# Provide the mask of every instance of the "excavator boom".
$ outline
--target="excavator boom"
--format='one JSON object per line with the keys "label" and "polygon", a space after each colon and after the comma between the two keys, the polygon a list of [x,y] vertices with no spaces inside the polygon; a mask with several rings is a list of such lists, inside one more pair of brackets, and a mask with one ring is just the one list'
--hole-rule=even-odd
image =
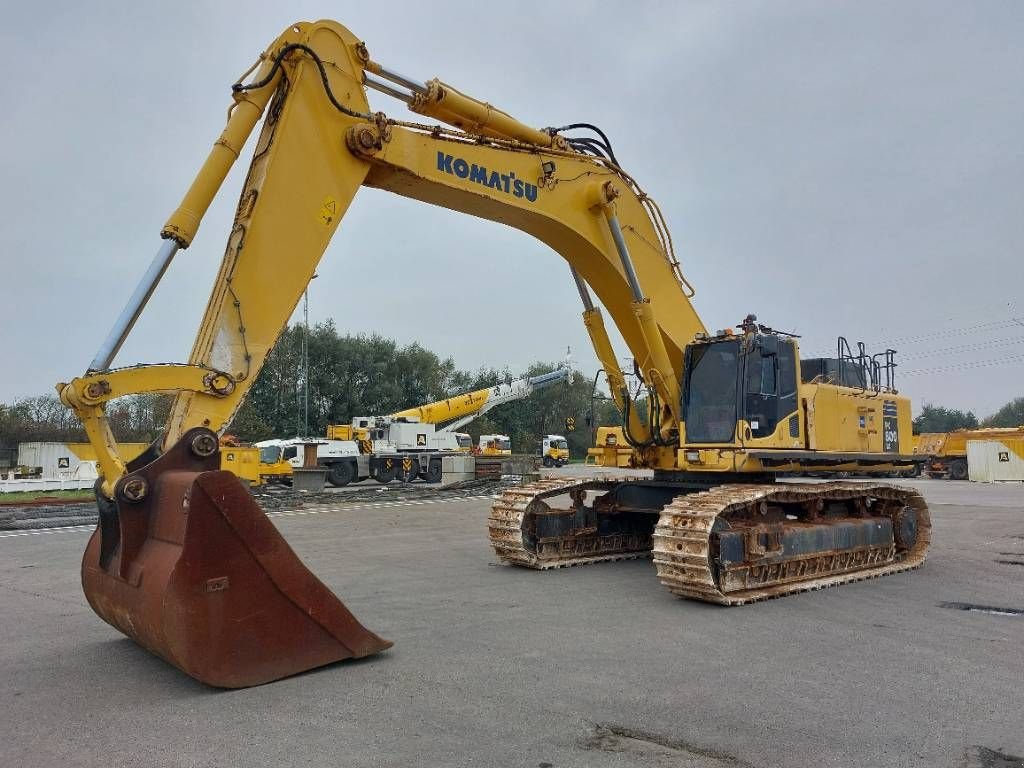
{"label": "excavator boom", "polygon": [[[612,315],[633,356],[659,393],[667,413],[660,430],[667,436],[677,423],[683,347],[703,326],[690,303],[657,208],[629,176],[608,159],[578,152],[560,135],[528,129],[506,115],[434,81],[408,96],[412,109],[477,131],[489,141],[472,140],[463,132],[370,115],[363,83],[372,84],[373,71],[388,72],[370,60],[365,48],[349,31],[332,21],[290,26],[262,55],[249,82],[235,84],[228,123],[183,200],[161,231],[165,243],[86,375],[60,388],[63,399],[82,414],[91,441],[101,446],[99,461],[107,494],[125,469],[98,408],[121,393],[148,391],[177,391],[163,443],[165,451],[189,429],[200,425],[220,433],[233,417],[312,275],[328,243],[360,186],[370,186],[514,226],[544,241],[568,261],[587,308],[585,319],[600,359],[611,370],[612,349],[587,289],[588,284]],[[204,214],[261,113],[266,112],[221,266],[181,382],[171,381],[163,368],[142,367],[110,372],[111,361],[177,249],[191,244]],[[647,438],[647,426],[634,420],[634,433]],[[651,306],[673,306],[673,312],[655,314]],[[613,397],[621,396],[625,384],[613,382]],[[280,259],[281,242],[288,243],[288,261]],[[344,137],[344,147],[328,137]]]}

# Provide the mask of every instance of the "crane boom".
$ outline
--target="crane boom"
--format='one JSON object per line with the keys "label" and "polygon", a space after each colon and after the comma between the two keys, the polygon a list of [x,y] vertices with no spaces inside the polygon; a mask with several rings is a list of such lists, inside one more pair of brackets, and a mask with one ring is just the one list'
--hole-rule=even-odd
{"label": "crane boom", "polygon": [[464,426],[497,406],[525,398],[538,390],[568,379],[569,370],[565,367],[561,367],[553,371],[538,376],[521,378],[493,386],[458,395],[454,397],[399,411],[388,415],[392,419],[414,419],[423,423],[444,424],[438,432],[452,432]]}

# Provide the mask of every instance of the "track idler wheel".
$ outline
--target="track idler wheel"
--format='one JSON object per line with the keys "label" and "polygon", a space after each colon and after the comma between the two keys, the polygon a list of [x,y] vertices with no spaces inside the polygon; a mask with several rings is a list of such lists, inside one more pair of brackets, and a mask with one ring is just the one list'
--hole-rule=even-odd
{"label": "track idler wheel", "polygon": [[916,511],[909,506],[903,508],[892,517],[893,535],[898,550],[912,550],[918,540],[918,517]]}
{"label": "track idler wheel", "polygon": [[129,473],[115,485],[115,501],[97,494],[101,519],[89,542],[82,563],[82,583],[87,600],[100,617],[150,651],[202,682],[215,687],[238,688],[265,683],[341,660],[372,655],[393,645],[362,626],[339,599],[303,565],[239,480],[230,472],[220,471],[216,434],[201,427],[190,431],[164,455],[140,468],[129,465]]}

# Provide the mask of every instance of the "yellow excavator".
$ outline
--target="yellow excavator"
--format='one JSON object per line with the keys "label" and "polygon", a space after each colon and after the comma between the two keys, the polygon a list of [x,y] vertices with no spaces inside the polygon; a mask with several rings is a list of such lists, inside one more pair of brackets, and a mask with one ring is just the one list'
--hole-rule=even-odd
{"label": "yellow excavator", "polygon": [[[583,320],[604,370],[620,371],[594,293],[627,343],[646,392],[641,405],[633,402],[622,376],[608,375],[636,466],[654,470],[651,477],[551,479],[504,493],[489,520],[490,543],[504,561],[538,569],[652,554],[658,577],[674,594],[730,605],[914,568],[924,560],[929,540],[929,511],[918,493],[883,483],[775,484],[776,474],[801,469],[891,472],[913,466],[909,401],[891,386],[892,361],[868,363],[837,381],[802,369],[796,338],[746,319],[737,331],[709,332],[697,316],[658,205],[621,166],[605,133],[586,123],[536,129],[442,81],[406,77],[376,62],[356,35],[333,21],[287,27],[235,84],[227,124],[179,206],[160,231],[164,243],[84,375],[57,386],[84,426],[103,474],[96,487],[100,520],[82,559],[83,592],[99,617],[188,674],[215,687],[256,685],[346,658],[370,656],[392,645],[361,625],[338,598],[306,569],[237,478],[219,468],[219,437],[237,411],[361,185],[514,226],[547,244],[566,261],[584,307]],[[260,117],[264,117],[219,271],[188,363],[111,367],[116,354],[176,252],[191,245],[207,209]],[[142,455],[126,463],[105,415],[107,402],[126,395],[157,391],[176,393],[164,437]],[[390,95],[430,122],[405,121],[369,109],[367,87]]]}

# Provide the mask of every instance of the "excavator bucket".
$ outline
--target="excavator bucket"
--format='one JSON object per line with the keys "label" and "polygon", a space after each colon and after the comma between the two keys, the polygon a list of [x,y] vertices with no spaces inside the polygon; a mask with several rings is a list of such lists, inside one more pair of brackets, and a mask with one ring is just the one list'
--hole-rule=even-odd
{"label": "excavator bucket", "polygon": [[107,499],[98,493],[100,521],[88,544],[82,563],[82,587],[91,606],[101,618],[157,655],[199,681],[215,687],[238,688],[265,683],[344,659],[373,655],[393,645],[362,626],[339,599],[306,568],[253,499],[246,487],[231,473],[219,470],[219,452],[215,434],[199,427],[188,432],[173,448],[149,463],[141,456],[115,486],[115,499]]}

